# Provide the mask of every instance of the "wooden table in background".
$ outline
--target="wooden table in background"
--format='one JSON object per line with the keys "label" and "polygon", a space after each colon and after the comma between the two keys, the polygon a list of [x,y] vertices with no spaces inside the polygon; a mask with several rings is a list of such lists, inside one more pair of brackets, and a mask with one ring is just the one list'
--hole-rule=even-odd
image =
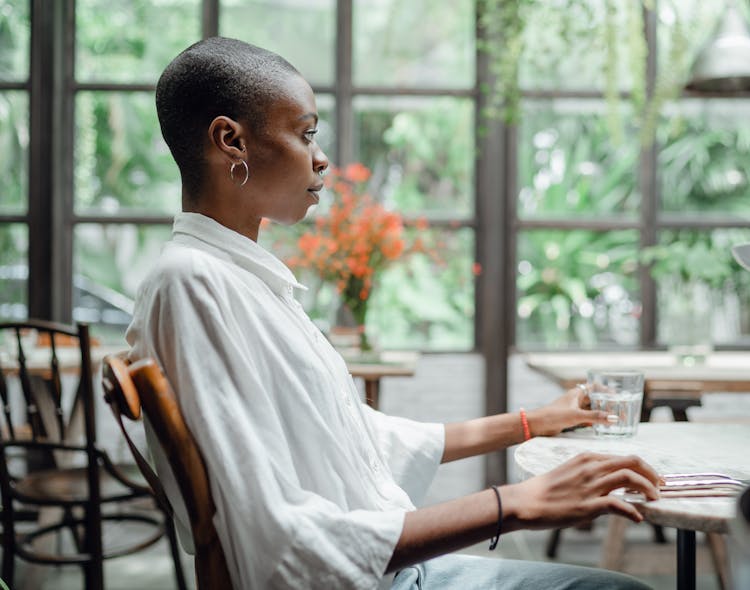
{"label": "wooden table in background", "polygon": [[414,375],[416,370],[416,365],[420,355],[416,352],[398,351],[386,351],[379,353],[378,358],[371,361],[364,357],[344,355],[350,374],[354,377],[363,379],[365,388],[365,402],[377,411],[379,407],[380,381],[382,377],[410,377]]}
{"label": "wooden table in background", "polygon": [[643,371],[645,377],[643,406],[644,412],[643,420],[647,420],[652,408],[659,405],[670,407],[676,420],[687,421],[686,407],[699,405],[702,394],[724,392],[750,392],[750,352],[713,352],[702,362],[691,365],[681,364],[674,354],[663,351],[635,351],[631,352],[576,352],[554,353],[527,353],[522,356],[528,366],[546,376],[566,389],[586,381],[586,369],[633,369]]}
{"label": "wooden table in background", "polygon": [[[409,377],[414,376],[420,353],[411,351],[386,351],[379,353],[376,359],[354,354],[350,355],[343,351],[350,374],[354,377],[363,379],[365,387],[365,400],[372,407],[378,410],[381,379],[385,377]],[[27,355],[27,367],[31,376],[38,378],[49,378],[49,348],[40,347],[32,349]],[[57,347],[61,373],[68,374],[78,374],[80,367],[80,354],[77,348]],[[102,345],[91,347],[92,367],[95,374],[105,356],[123,351],[123,346]],[[17,366],[12,358],[3,352],[2,364],[5,374],[13,375],[17,373]]]}

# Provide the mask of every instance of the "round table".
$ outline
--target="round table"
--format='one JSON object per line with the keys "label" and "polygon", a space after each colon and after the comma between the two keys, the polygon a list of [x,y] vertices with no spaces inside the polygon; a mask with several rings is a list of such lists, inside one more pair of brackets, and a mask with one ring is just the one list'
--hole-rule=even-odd
{"label": "round table", "polygon": [[[574,456],[585,451],[621,455],[639,455],[661,474],[674,473],[722,473],[741,480],[750,480],[750,425],[677,422],[663,423],[640,423],[636,436],[629,438],[595,437],[590,427],[552,437],[536,437],[522,444],[515,450],[515,460],[525,475],[532,476],[547,472]],[[645,519],[652,523],[676,528],[678,532],[678,589],[695,588],[695,531],[727,534],[730,520],[736,515],[736,497],[712,497],[667,498],[636,504]]]}

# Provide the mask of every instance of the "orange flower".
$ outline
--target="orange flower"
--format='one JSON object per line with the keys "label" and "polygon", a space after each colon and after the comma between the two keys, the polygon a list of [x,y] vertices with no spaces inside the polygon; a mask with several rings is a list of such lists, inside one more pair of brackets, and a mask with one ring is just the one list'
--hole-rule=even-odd
{"label": "orange flower", "polygon": [[[352,163],[343,170],[332,166],[324,181],[334,200],[326,215],[319,216],[312,225],[308,225],[298,240],[299,253],[286,261],[293,269],[309,269],[326,281],[331,282],[350,305],[364,306],[372,293],[373,281],[380,272],[395,261],[413,253],[419,252],[434,255],[425,244],[426,235],[419,235],[413,240],[407,239],[404,223],[401,215],[386,208],[363,189],[371,174],[369,169],[360,163]],[[418,234],[423,234],[429,227],[426,219],[420,218],[413,224]]]}
{"label": "orange flower", "polygon": [[347,179],[354,183],[365,182],[370,178],[371,174],[370,170],[361,163],[352,163],[347,166],[344,175]]}

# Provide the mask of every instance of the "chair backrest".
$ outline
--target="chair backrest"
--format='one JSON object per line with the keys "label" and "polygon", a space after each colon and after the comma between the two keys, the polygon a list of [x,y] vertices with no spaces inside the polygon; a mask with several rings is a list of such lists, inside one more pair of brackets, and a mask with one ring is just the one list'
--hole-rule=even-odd
{"label": "chair backrest", "polygon": [[[82,442],[89,454],[89,463],[96,464],[96,434],[90,345],[88,326],[81,324],[75,327],[41,320],[27,320],[23,322],[0,322],[0,398],[2,405],[0,439],[6,446],[23,446],[32,450],[31,469],[57,468],[61,453],[52,447],[56,444]],[[74,396],[64,395],[63,376],[68,376],[76,382]],[[20,395],[14,395],[12,383],[16,378],[20,384]],[[80,422],[83,417],[83,430]]]}
{"label": "chair backrest", "polygon": [[[66,463],[85,457],[88,493],[83,504],[86,526],[86,551],[94,561],[102,557],[101,520],[101,493],[99,471],[101,453],[96,447],[96,432],[89,333],[87,324],[79,324],[75,327],[46,321],[29,319],[24,322],[0,322],[0,401],[2,405],[0,433],[0,486],[3,502],[3,526],[7,528],[6,535],[14,535],[15,500],[25,500],[16,493],[14,467],[19,461],[27,472],[65,468]],[[77,384],[73,398],[67,401],[63,386],[64,375],[70,375]],[[10,383],[16,378],[20,383],[20,395],[16,395]],[[80,431],[81,416],[84,430]]]}
{"label": "chair backrest", "polygon": [[129,365],[123,355],[106,356],[103,367],[103,382],[106,400],[112,409],[136,461],[159,501],[168,503],[163,487],[157,476],[135,446],[123,424],[122,415],[131,420],[140,420],[142,409],[155,433],[177,481],[189,518],[195,550],[195,570],[198,589],[221,588],[232,588],[224,553],[213,524],[215,510],[205,465],[199,450],[183,419],[172,388],[156,363],[151,359],[143,359]]}

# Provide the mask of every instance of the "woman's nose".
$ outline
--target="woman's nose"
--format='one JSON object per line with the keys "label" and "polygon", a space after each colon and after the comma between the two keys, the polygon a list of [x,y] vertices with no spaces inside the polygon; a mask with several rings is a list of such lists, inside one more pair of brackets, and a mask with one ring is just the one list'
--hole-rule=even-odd
{"label": "woman's nose", "polygon": [[320,174],[328,168],[329,164],[328,158],[321,148],[316,146],[315,151],[313,155],[313,167],[314,171]]}

